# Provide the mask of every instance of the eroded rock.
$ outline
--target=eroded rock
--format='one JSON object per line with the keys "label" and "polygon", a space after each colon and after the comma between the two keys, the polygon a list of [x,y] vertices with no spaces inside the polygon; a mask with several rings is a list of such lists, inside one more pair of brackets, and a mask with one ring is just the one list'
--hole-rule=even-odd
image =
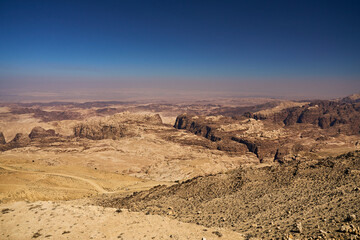
{"label": "eroded rock", "polygon": [[2,145],[6,144],[6,141],[4,136],[2,132],[0,132],[0,145]]}
{"label": "eroded rock", "polygon": [[41,138],[49,137],[54,136],[56,136],[55,130],[52,129],[46,130],[44,128],[37,126],[38,127],[34,127],[29,135],[30,139]]}

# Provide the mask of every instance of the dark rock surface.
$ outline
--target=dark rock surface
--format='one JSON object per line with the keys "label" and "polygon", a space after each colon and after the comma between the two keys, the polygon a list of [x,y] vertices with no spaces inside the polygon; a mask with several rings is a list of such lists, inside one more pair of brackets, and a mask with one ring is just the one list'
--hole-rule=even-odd
{"label": "dark rock surface", "polygon": [[265,159],[269,160],[274,160],[275,154],[279,145],[278,141],[274,140],[257,140],[251,139],[244,137],[237,137],[235,132],[226,133],[217,130],[221,123],[226,123],[237,122],[239,120],[227,117],[223,117],[220,122],[216,122],[207,121],[205,117],[197,116],[196,117],[184,114],[177,117],[174,127],[178,129],[185,129],[197,135],[201,136],[210,140],[217,144],[217,149],[219,150],[236,152],[240,154],[244,154],[248,151],[254,153],[259,159],[261,163]]}
{"label": "dark rock surface", "polygon": [[30,139],[43,138],[47,137],[51,137],[56,136],[55,130],[51,129],[45,130],[44,128],[37,126],[38,127],[34,127],[29,135]]}
{"label": "dark rock surface", "polygon": [[[327,129],[350,135],[360,133],[360,103],[351,103],[331,101],[314,101],[309,104],[302,107],[297,107],[285,109],[280,112],[275,114],[269,118],[278,123],[282,123],[286,126],[289,126],[302,123],[307,124],[311,124],[319,127],[322,129]],[[251,116],[258,119],[262,117],[255,114],[256,115]]]}
{"label": "dark rock surface", "polygon": [[74,128],[74,135],[75,137],[86,138],[94,140],[109,139],[118,139],[126,136],[127,130],[128,129],[124,126],[114,125],[109,124],[99,125],[91,125],[82,123],[77,125]]}
{"label": "dark rock surface", "polygon": [[20,146],[24,146],[30,143],[30,138],[25,134],[21,133],[17,133],[13,139],[8,143],[10,144],[14,144]]}
{"label": "dark rock surface", "polygon": [[0,145],[2,145],[6,144],[6,141],[4,136],[2,132],[0,132]]}
{"label": "dark rock surface", "polygon": [[13,139],[9,142],[5,144],[0,146],[0,151],[6,151],[11,149],[16,148],[24,147],[30,144],[31,140],[28,135],[20,133],[17,133]]}

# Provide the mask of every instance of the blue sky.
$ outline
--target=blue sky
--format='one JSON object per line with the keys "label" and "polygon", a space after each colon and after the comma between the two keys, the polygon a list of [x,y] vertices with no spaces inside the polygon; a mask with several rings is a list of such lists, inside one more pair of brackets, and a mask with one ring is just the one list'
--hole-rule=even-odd
{"label": "blue sky", "polygon": [[[278,93],[273,88],[271,95],[281,95],[281,91],[296,92],[299,85],[315,83],[320,87],[312,90],[311,95],[331,96],[347,94],[360,91],[360,1],[352,1],[218,1],[92,1],[0,0],[0,88],[21,88],[25,82],[27,85],[68,84],[74,82],[106,84],[120,87],[135,81],[137,87],[154,84],[174,88],[182,82],[187,84],[194,82],[204,88],[209,85],[220,88],[245,91],[244,86],[269,86],[273,84],[280,88]],[[267,87],[257,91],[268,96]],[[310,95],[303,91],[304,96]]]}

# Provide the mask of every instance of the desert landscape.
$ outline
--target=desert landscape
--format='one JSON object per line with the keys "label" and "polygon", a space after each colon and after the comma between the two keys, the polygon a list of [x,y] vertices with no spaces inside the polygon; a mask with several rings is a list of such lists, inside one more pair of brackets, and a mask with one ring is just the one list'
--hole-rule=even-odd
{"label": "desert landscape", "polygon": [[305,239],[360,240],[360,1],[352,0],[301,1],[235,0],[212,1],[196,0],[71,0],[0,0],[0,240],[64,239],[181,240],[300,240]]}
{"label": "desert landscape", "polygon": [[360,99],[358,94],[340,99],[332,100],[296,101],[254,98],[203,100],[191,104],[167,102],[162,103],[126,102],[93,102],[1,103],[0,121],[0,169],[1,233],[3,239],[72,239],[76,238],[89,239],[253,239],[261,238],[272,239],[360,239],[359,219],[360,139]]}

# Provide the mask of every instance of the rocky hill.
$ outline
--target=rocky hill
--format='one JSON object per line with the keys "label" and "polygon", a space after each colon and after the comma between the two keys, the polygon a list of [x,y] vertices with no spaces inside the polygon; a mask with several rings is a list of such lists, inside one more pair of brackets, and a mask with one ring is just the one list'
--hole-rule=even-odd
{"label": "rocky hill", "polygon": [[[290,158],[299,151],[296,146],[306,142],[306,138],[299,138],[296,131],[285,129],[281,126],[265,121],[242,117],[241,118],[237,117],[235,118],[219,116],[214,117],[194,116],[184,114],[177,117],[174,127],[178,129],[185,129],[195,134],[203,137],[213,142],[218,150],[234,152],[239,155],[244,154],[247,152],[253,153],[259,160],[259,162],[272,162],[275,160],[279,160],[283,161],[284,156],[288,154]],[[312,134],[310,138],[315,137]]]}
{"label": "rocky hill", "polygon": [[337,139],[337,144],[341,144],[346,136],[351,136],[358,139],[360,131],[360,103],[347,103],[332,101],[315,101],[301,106],[282,109],[283,110],[263,113],[248,113],[243,116],[230,117],[218,116],[197,116],[186,114],[179,115],[176,120],[174,127],[178,129],[185,129],[195,134],[203,137],[213,142],[217,149],[231,151],[241,154],[248,151],[255,154],[261,162],[265,161],[270,162],[275,160],[282,161],[286,158],[291,160],[299,151],[310,152],[316,152],[320,148],[326,147],[326,141],[330,139]]}
{"label": "rocky hill", "polygon": [[131,114],[127,112],[124,113],[116,114],[112,116],[105,119],[86,121],[88,122],[77,124],[74,128],[74,136],[82,138],[86,138],[94,140],[109,139],[118,139],[127,136],[132,136],[136,135],[136,125],[146,124],[153,125],[162,124],[161,118],[158,114],[154,115],[143,115]]}
{"label": "rocky hill", "polygon": [[148,214],[155,214],[166,215],[179,220],[209,226],[225,227],[246,234],[248,240],[252,237],[271,239],[332,239],[358,239],[360,235],[360,222],[359,218],[360,194],[358,178],[360,178],[360,151],[333,158],[319,159],[312,159],[305,161],[294,161],[280,165],[241,168],[229,172],[199,177],[169,187],[161,186],[126,197],[103,199],[98,202],[103,205],[120,208],[128,208],[135,211],[142,211]]}
{"label": "rocky hill", "polygon": [[355,103],[360,102],[360,94],[353,94],[351,95],[341,99],[341,102],[351,103]]}
{"label": "rocky hill", "polygon": [[284,124],[285,126],[289,126],[297,124],[311,124],[319,127],[323,129],[328,129],[329,131],[342,133],[350,135],[360,133],[360,103],[352,103],[332,101],[314,101],[301,107],[296,107],[284,109],[282,111],[271,116],[266,116],[259,114],[250,114],[249,116],[258,119],[270,119],[279,124]]}

